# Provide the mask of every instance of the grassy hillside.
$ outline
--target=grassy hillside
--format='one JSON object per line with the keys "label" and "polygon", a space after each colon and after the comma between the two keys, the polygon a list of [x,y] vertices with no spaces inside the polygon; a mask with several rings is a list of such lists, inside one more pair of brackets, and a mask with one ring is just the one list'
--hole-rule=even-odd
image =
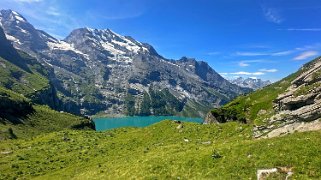
{"label": "grassy hillside", "polygon": [[[321,175],[320,169],[321,165],[321,148],[321,132],[296,133],[288,136],[271,139],[251,140],[251,126],[233,122],[220,125],[203,125],[191,123],[185,123],[183,129],[177,129],[177,124],[171,121],[164,121],[145,128],[125,128],[102,132],[68,130],[41,135],[28,140],[9,140],[0,144],[0,179],[24,178],[47,179],[113,179],[118,178],[127,179],[131,178],[146,179],[256,179],[256,170],[263,168],[271,168],[279,166],[290,166],[294,167],[293,179],[319,179]],[[276,176],[276,180],[284,176],[282,173]]]}
{"label": "grassy hillside", "polygon": [[32,105],[30,100],[21,95],[14,92],[0,87],[0,140],[11,138],[23,138],[30,137],[44,133],[52,132],[70,128],[82,128],[91,127],[91,122],[87,119],[66,113],[61,113],[53,110],[46,106],[36,105]]}
{"label": "grassy hillside", "polygon": [[[281,80],[268,86],[244,96],[240,96],[235,99],[229,103],[220,108],[214,109],[211,112],[216,118],[219,122],[233,121],[237,121],[249,123],[253,123],[256,125],[261,125],[264,119],[268,118],[275,114],[273,107],[273,102],[278,96],[280,94],[284,93],[291,84],[292,81],[300,75],[311,68],[315,62],[320,61],[320,56],[306,64],[296,72]],[[319,83],[311,85],[303,86],[296,94],[296,96],[303,95],[307,93],[310,90],[317,87]],[[320,72],[315,72],[313,77],[320,77]]]}
{"label": "grassy hillside", "polygon": [[0,86],[10,89],[18,93],[23,94],[27,96],[30,96],[36,92],[45,88],[49,86],[49,82],[47,78],[47,72],[43,66],[35,59],[27,54],[19,50],[16,50],[12,45],[7,39],[2,28],[0,26],[0,70],[1,68],[0,75]]}
{"label": "grassy hillside", "polygon": [[17,57],[12,57],[16,59],[15,60],[19,59],[18,62],[20,63],[15,63],[15,61],[5,59],[0,56],[0,86],[6,88],[23,95],[29,98],[34,102],[43,104],[47,104],[54,108],[55,104],[55,94],[51,91],[53,91],[51,86],[47,77],[47,72],[44,67],[35,60],[23,52],[17,53]]}
{"label": "grassy hillside", "polygon": [[49,86],[49,81],[43,75],[36,71],[36,68],[42,68],[36,66],[38,65],[30,66],[32,71],[29,72],[6,60],[2,58],[0,58],[1,71],[0,72],[0,85],[7,88],[19,93],[23,94],[27,96],[32,94]]}
{"label": "grassy hillside", "polygon": [[238,121],[242,122],[258,124],[262,123],[262,120],[273,115],[275,113],[273,109],[273,100],[275,100],[279,94],[284,93],[286,89],[290,86],[292,81],[302,72],[299,71],[281,80],[262,89],[260,89],[247,95],[237,97],[236,99],[227,104],[220,108],[211,111],[213,115],[217,118],[219,122],[234,121]]}
{"label": "grassy hillside", "polygon": [[0,120],[0,140],[9,137],[5,134],[4,137],[1,137],[1,133],[6,134],[11,128],[14,134],[19,138],[27,138],[35,136],[44,133],[59,131],[65,129],[90,129],[90,127],[93,127],[90,120],[77,116],[67,113],[61,113],[53,110],[46,106],[34,105],[34,112],[21,119],[22,123],[17,124]]}
{"label": "grassy hillside", "polygon": [[2,121],[6,120],[11,122],[12,123],[16,124],[21,123],[21,118],[25,117],[29,114],[33,113],[34,110],[31,103],[29,99],[28,99],[23,96],[13,92],[13,91],[0,87],[0,117]]}

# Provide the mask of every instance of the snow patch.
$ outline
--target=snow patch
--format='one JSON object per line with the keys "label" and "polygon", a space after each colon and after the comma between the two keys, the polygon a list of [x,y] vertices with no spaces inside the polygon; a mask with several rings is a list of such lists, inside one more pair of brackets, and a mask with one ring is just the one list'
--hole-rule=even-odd
{"label": "snow patch", "polygon": [[13,14],[17,16],[19,16],[19,15],[16,11],[12,11]]}
{"label": "snow patch", "polygon": [[116,56],[116,55],[120,54],[124,54],[126,53],[122,51],[115,48],[113,44],[107,43],[101,43],[101,44],[105,50],[109,51],[110,53]]}
{"label": "snow patch", "polygon": [[109,29],[105,31],[108,31],[113,34],[113,37],[114,39],[116,35],[118,37],[127,43],[116,41],[117,40],[112,40],[112,42],[121,46],[122,46],[131,51],[135,51],[133,52],[138,53],[139,50],[143,50],[143,52],[148,52],[148,49],[145,47],[143,47],[142,43],[138,42],[139,41],[131,42],[133,41],[129,39],[124,36],[121,35],[116,33],[113,31]]}
{"label": "snow patch", "polygon": [[22,33],[28,34],[28,32],[26,30],[19,27],[18,27]]}
{"label": "snow patch", "polygon": [[136,53],[138,53],[141,48],[133,43],[131,42],[126,41],[126,43],[117,41],[116,40],[112,40],[112,43],[119,45],[126,48],[127,50],[132,51]]}
{"label": "snow patch", "polygon": [[78,54],[82,55],[88,59],[88,55],[76,49],[71,45],[73,44],[70,44],[64,41],[58,41],[57,43],[53,42],[49,42],[47,43],[50,48],[50,49],[54,49],[54,50],[56,49],[66,51],[72,51]]}
{"label": "snow patch", "polygon": [[6,34],[5,34],[7,39],[10,41],[14,42],[18,44],[22,44],[21,43],[19,40],[20,39],[18,39],[13,36]]}
{"label": "snow patch", "polygon": [[16,14],[15,19],[21,22],[25,22],[25,20],[21,17],[17,15]]}

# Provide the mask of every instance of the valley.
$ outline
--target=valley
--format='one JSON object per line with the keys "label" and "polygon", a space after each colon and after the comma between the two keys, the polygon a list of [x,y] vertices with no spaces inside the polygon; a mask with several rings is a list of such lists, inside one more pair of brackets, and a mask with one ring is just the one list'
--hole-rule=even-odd
{"label": "valley", "polygon": [[[300,33],[318,33],[319,29],[276,29],[282,51],[276,51],[269,46],[250,42],[265,37],[259,33],[275,28],[285,21],[276,10],[267,9],[260,3],[266,21],[275,25],[268,28],[257,22],[254,28],[263,28],[254,32],[246,31],[245,36],[235,37],[239,33],[244,33],[240,27],[232,30],[247,21],[227,25],[221,22],[214,30],[224,29],[223,36],[217,35],[200,23],[200,28],[196,26],[183,28],[186,33],[175,29],[175,25],[161,27],[162,37],[150,38],[151,42],[159,42],[168,41],[172,44],[165,48],[141,42],[130,36],[121,35],[106,27],[108,22],[124,32],[127,26],[135,34],[149,38],[152,26],[139,24],[139,34],[135,29],[134,21],[144,17],[116,17],[102,16],[93,20],[92,24],[104,20],[103,25],[96,25],[91,28],[74,23],[84,22],[93,15],[86,10],[82,12],[80,20],[61,15],[59,9],[55,9],[49,1],[9,1],[8,5],[15,4],[18,9],[27,4],[37,7],[42,4],[46,5],[44,18],[34,14],[37,10],[19,12],[9,9],[0,11],[0,179],[183,179],[256,179],[260,180],[275,179],[321,179],[321,57],[316,49],[321,46],[318,44],[289,48],[291,38],[283,32]],[[194,4],[191,12],[187,13],[178,8],[164,19],[157,14],[167,10],[156,11],[157,18],[153,24],[163,23],[182,16],[184,20],[194,21],[184,17],[194,14]],[[52,23],[51,28],[57,29],[60,23],[65,24],[63,31],[68,31],[68,36],[50,35],[50,28],[45,28],[48,32],[40,30],[39,20]],[[201,57],[210,57],[212,61],[204,61],[184,56],[180,58],[167,58],[160,54],[171,54],[167,48],[174,49],[175,53],[197,54]],[[288,66],[280,74],[288,74],[283,78],[272,73],[278,73],[284,63]],[[239,42],[234,44],[224,43],[227,39]],[[187,34],[197,29],[202,29],[201,33]],[[267,34],[269,42],[275,41],[272,35]],[[179,49],[178,44],[192,46]],[[213,18],[208,22],[199,21],[207,24],[213,24]],[[246,6],[246,13],[255,13],[247,10],[252,6]],[[227,14],[229,18],[239,10]],[[78,6],[85,2],[76,2],[74,6]],[[68,27],[64,21],[70,19]],[[291,74],[286,71],[296,69]],[[164,38],[169,34],[172,39]],[[217,43],[211,36],[216,36]],[[112,23],[118,22],[119,27]],[[195,40],[203,37],[202,41]],[[221,51],[214,51],[217,47]],[[266,80],[270,76],[272,81]],[[291,37],[302,38],[296,35]],[[296,11],[302,7],[291,10]]]}

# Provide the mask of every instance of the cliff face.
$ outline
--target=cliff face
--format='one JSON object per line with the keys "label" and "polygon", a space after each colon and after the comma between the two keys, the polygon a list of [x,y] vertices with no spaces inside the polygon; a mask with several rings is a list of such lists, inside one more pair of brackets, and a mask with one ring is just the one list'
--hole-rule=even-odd
{"label": "cliff face", "polygon": [[60,109],[60,103],[61,103],[57,97],[56,93],[56,89],[50,84],[48,84],[48,86],[36,91],[33,93],[29,95],[26,95],[27,98],[31,99],[33,103],[39,104],[43,104],[47,105],[52,108],[55,109]]}
{"label": "cliff face", "polygon": [[321,128],[321,125],[319,121],[321,117],[321,58],[319,58],[305,65],[300,71],[302,72],[296,79],[291,82],[291,86],[287,88],[285,92],[279,95],[274,101],[274,109],[276,114],[271,117],[267,120],[267,124],[263,126],[259,126],[254,129],[256,137],[271,137],[296,131],[302,131],[305,129],[316,129]]}

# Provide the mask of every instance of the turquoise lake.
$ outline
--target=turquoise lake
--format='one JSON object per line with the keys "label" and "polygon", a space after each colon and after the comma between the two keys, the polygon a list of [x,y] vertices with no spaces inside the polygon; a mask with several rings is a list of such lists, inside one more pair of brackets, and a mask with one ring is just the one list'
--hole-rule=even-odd
{"label": "turquoise lake", "polygon": [[173,116],[133,116],[135,117],[131,117],[111,118],[95,118],[94,121],[96,127],[96,131],[100,131],[117,128],[124,127],[145,127],[150,125],[161,121],[166,119],[173,120],[178,120],[186,122],[191,122],[202,123],[204,119],[200,118],[192,118]]}

